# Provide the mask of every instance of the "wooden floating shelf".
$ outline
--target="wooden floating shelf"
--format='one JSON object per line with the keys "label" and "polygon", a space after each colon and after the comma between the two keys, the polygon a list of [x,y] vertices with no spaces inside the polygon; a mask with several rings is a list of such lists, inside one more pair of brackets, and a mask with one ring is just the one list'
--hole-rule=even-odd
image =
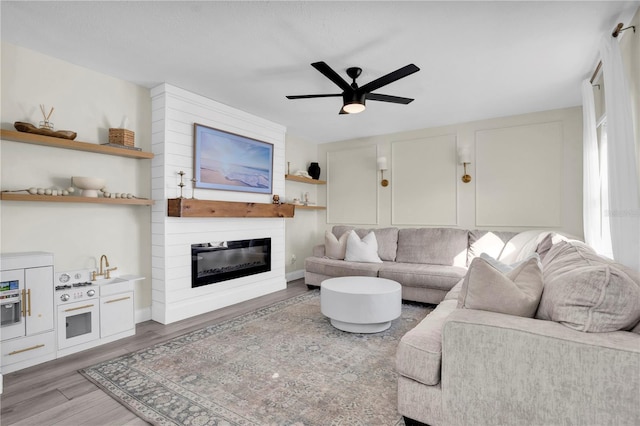
{"label": "wooden floating shelf", "polygon": [[0,139],[31,144],[82,151],[133,158],[140,159],[150,159],[154,157],[153,153],[131,149],[116,147],[85,142],[75,141],[67,139],[58,138],[10,130],[0,129]]}
{"label": "wooden floating shelf", "polygon": [[175,199],[168,199],[168,217],[240,217],[263,218],[289,218],[294,216],[295,206],[290,204],[274,204],[242,202],[234,202],[211,200],[203,200],[180,198]]}
{"label": "wooden floating shelf", "polygon": [[321,180],[312,179],[300,176],[290,175],[286,174],[288,175],[285,175],[285,180],[287,180],[305,183],[311,184],[322,185],[326,184],[326,182],[327,181]]}
{"label": "wooden floating shelf", "polygon": [[318,210],[324,210],[327,208],[323,206],[318,206],[306,205],[308,206],[295,204],[289,204],[295,206],[296,209]]}
{"label": "wooden floating shelf", "polygon": [[2,192],[0,195],[0,200],[7,201],[18,201],[41,202],[75,203],[109,204],[120,205],[153,205],[155,200],[134,198],[131,199],[94,197],[70,196],[65,196],[37,195]]}

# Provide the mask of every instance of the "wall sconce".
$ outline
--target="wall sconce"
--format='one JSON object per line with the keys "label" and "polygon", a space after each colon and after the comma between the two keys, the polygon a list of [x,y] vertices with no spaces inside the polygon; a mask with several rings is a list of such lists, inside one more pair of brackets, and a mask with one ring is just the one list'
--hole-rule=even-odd
{"label": "wall sconce", "polygon": [[384,171],[388,169],[387,162],[387,158],[385,157],[378,157],[377,161],[378,167],[381,173],[381,181],[380,183],[382,187],[386,187],[389,185],[389,181],[386,179],[384,179]]}
{"label": "wall sconce", "polygon": [[472,180],[471,176],[467,172],[467,165],[471,163],[471,155],[470,151],[468,147],[462,147],[458,149],[458,157],[459,163],[463,164],[464,168],[464,174],[461,179],[464,183],[468,183]]}

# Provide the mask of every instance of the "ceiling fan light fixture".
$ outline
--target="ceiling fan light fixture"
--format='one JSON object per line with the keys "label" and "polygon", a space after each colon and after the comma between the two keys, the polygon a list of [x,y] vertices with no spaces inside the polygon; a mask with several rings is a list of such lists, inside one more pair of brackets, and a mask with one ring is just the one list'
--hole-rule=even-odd
{"label": "ceiling fan light fixture", "polygon": [[354,114],[359,113],[365,110],[366,106],[358,101],[353,101],[343,106],[343,111],[349,114]]}
{"label": "ceiling fan light fixture", "polygon": [[359,93],[355,90],[350,93],[343,94],[343,103],[342,112],[349,114],[356,114],[361,112],[366,109],[365,103],[366,95],[363,93]]}

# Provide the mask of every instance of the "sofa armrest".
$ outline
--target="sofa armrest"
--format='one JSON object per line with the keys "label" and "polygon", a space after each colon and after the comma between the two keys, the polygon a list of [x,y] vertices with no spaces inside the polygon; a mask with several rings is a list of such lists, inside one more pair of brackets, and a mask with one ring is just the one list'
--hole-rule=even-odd
{"label": "sofa armrest", "polygon": [[325,255],[325,248],[324,244],[319,244],[321,245],[315,245],[312,250],[312,256],[317,257],[324,257]]}
{"label": "sofa armrest", "polygon": [[450,424],[497,424],[504,425],[527,424],[640,424],[640,412],[637,407],[640,403],[640,335],[624,331],[607,333],[585,333],[573,330],[558,323],[475,310],[459,309],[451,313],[443,328],[441,381],[445,416]]}

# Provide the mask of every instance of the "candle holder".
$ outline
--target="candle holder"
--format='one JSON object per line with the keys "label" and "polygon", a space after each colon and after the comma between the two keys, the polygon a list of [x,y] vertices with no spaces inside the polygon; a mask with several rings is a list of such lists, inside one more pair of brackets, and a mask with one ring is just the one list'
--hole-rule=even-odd
{"label": "candle holder", "polygon": [[180,182],[178,185],[180,189],[180,194],[179,198],[181,199],[185,198],[183,196],[183,189],[185,185],[183,181],[183,177],[185,174],[185,172],[181,170],[181,171],[177,173],[180,175]]}

